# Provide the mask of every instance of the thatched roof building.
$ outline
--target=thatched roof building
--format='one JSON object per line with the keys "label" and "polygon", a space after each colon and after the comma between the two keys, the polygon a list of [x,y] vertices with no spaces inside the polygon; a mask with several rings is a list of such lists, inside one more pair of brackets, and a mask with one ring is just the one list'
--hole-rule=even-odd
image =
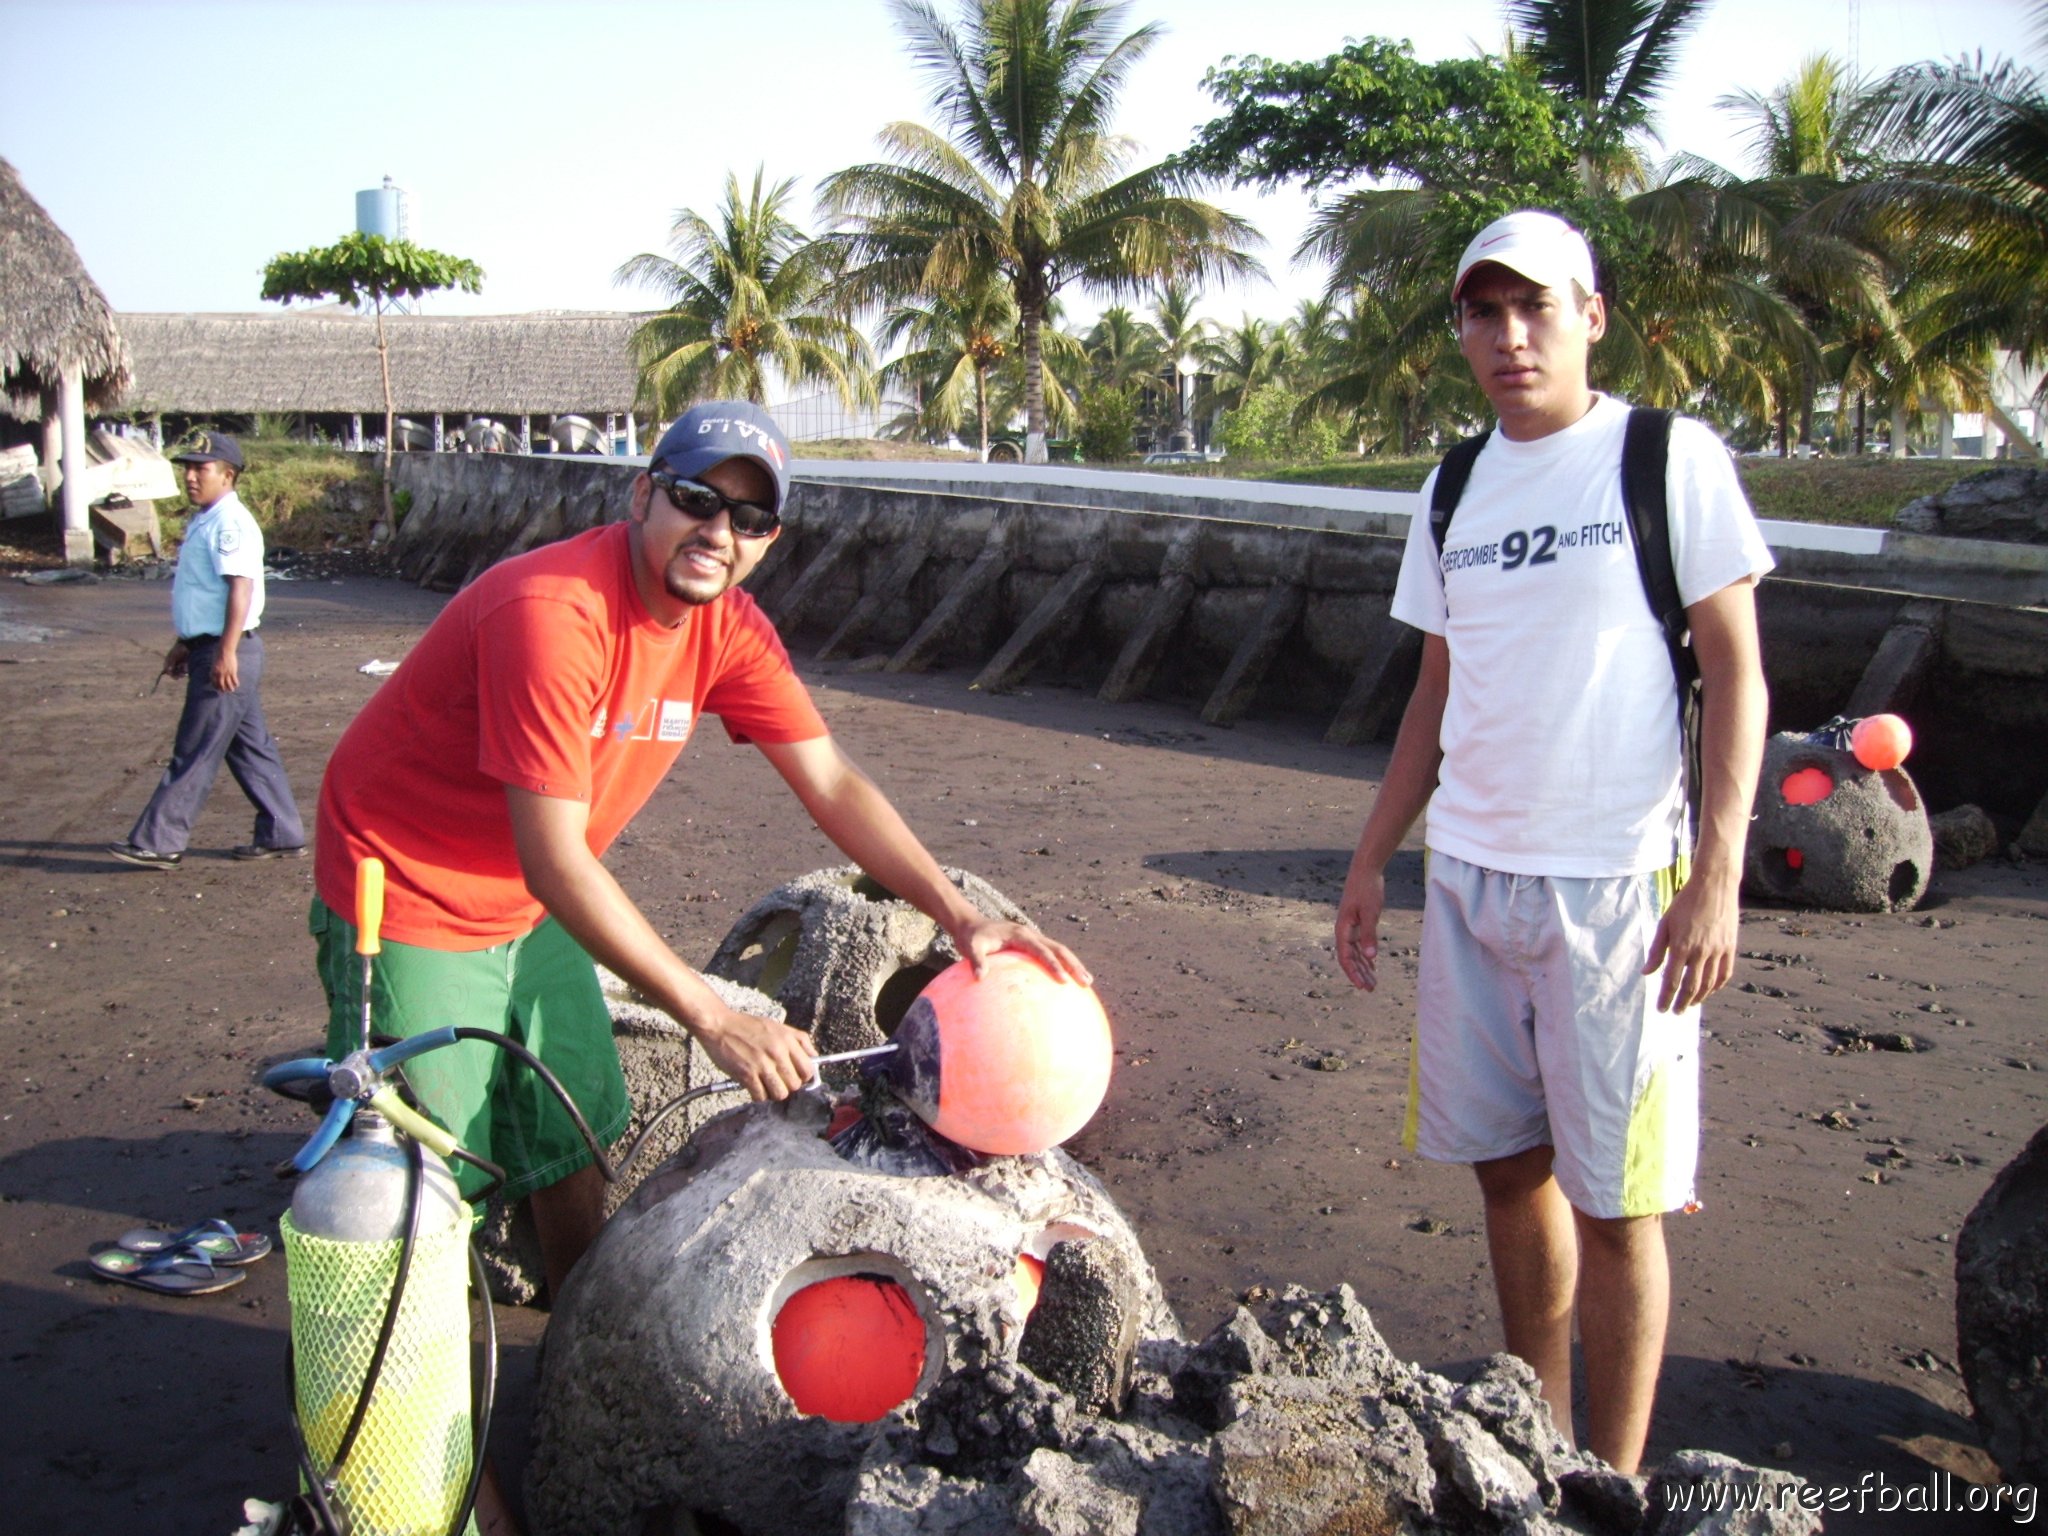
{"label": "thatched roof building", "polygon": [[[124,314],[118,318],[134,355],[134,379],[125,410],[196,415],[383,413],[374,317],[324,310],[243,314]],[[560,313],[473,317],[386,315],[394,407],[403,414],[495,415],[622,414],[633,409],[638,380],[631,349],[631,335],[644,318],[628,313]]]}
{"label": "thatched roof building", "polygon": [[74,245],[25,188],[12,164],[0,157],[0,389],[10,413],[29,421],[41,416],[43,398],[58,394],[64,373],[73,371],[81,380],[86,403],[96,410],[118,405],[130,378],[129,354],[108,301],[81,262]]}

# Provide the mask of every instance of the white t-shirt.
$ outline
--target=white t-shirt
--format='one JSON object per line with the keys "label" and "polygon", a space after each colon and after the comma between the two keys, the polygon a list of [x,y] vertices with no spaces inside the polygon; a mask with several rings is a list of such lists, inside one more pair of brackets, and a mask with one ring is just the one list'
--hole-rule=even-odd
{"label": "white t-shirt", "polygon": [[[1422,489],[1423,508],[1412,520],[1391,613],[1398,619],[1447,639],[1451,680],[1440,739],[1445,761],[1427,813],[1427,846],[1468,862],[1508,873],[1584,878],[1636,874],[1667,867],[1681,848],[1686,828],[1676,687],[1668,652],[1641,582],[1621,491],[1621,457],[1628,407],[1601,394],[1585,417],[1562,431],[1524,443],[1494,432],[1479,455],[1438,557],[1426,510],[1435,476]],[[1725,447],[1705,424],[1679,417],[1671,430],[1667,483],[1673,558],[1681,600],[1688,605],[1773,565]]]}
{"label": "white t-shirt", "polygon": [[245,630],[258,628],[265,604],[264,545],[260,527],[232,489],[212,505],[192,517],[186,525],[174,576],[172,596],[173,631],[179,636],[219,635],[225,623],[229,577],[246,577],[254,581],[249,610],[244,622]]}

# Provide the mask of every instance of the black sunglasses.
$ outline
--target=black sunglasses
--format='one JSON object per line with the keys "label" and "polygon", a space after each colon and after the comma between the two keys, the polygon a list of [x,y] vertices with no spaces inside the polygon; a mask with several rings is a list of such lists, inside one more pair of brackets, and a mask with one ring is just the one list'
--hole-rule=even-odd
{"label": "black sunglasses", "polygon": [[695,520],[704,521],[715,517],[721,509],[729,513],[733,532],[741,537],[758,538],[772,534],[780,527],[780,515],[774,508],[755,503],[733,499],[709,485],[662,471],[650,471],[649,479],[660,488],[678,511]]}

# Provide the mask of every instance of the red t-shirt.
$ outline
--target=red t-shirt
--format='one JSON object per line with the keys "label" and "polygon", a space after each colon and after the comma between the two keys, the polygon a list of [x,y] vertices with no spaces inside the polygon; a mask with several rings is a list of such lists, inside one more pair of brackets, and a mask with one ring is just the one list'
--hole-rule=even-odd
{"label": "red t-shirt", "polygon": [[505,785],[589,804],[588,846],[599,856],[646,802],[706,712],[719,716],[733,741],[794,742],[828,734],[770,622],[746,593],[732,590],[670,629],[650,617],[633,582],[627,524],[612,524],[498,564],[456,596],[342,735],[323,778],[318,810],[316,888],[329,907],[354,919],[355,868],[365,855],[383,859],[388,874],[382,935],[394,941],[447,950],[476,950],[520,936],[537,924],[544,911],[526,888],[512,837]]}

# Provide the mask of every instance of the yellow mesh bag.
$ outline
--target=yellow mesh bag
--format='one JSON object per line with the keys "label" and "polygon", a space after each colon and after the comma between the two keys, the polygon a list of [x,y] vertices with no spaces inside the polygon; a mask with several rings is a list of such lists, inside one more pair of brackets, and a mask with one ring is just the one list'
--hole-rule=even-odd
{"label": "yellow mesh bag", "polygon": [[[362,1429],[340,1476],[334,1498],[353,1536],[446,1536],[467,1484],[472,1456],[466,1230],[459,1228],[420,1236],[409,1271],[400,1313]],[[349,1422],[379,1335],[402,1246],[399,1240],[377,1243],[336,1241],[299,1232],[287,1213],[280,1222],[287,1254],[298,1419],[317,1467],[328,1468]]]}

